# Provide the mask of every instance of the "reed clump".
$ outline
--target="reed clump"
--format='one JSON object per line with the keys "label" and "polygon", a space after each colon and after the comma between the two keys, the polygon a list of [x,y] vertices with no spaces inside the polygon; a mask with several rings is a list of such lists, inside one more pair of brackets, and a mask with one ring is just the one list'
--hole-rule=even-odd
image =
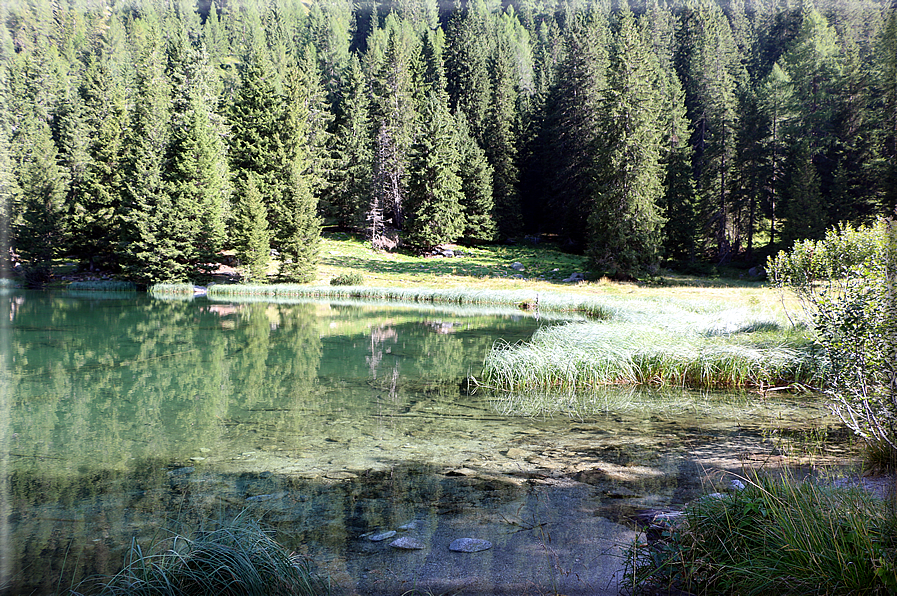
{"label": "reed clump", "polygon": [[743,490],[724,495],[709,495],[691,503],[680,518],[652,540],[638,542],[629,549],[625,581],[631,593],[655,593],[666,590],[705,594],[893,594],[897,588],[897,512],[877,498],[859,489],[836,488],[813,481],[798,481],[792,478],[763,478],[756,476],[746,480]]}
{"label": "reed clump", "polygon": [[209,298],[228,298],[251,297],[351,299],[397,302],[472,305],[492,305],[511,306],[530,311],[537,311],[578,313],[591,318],[602,319],[608,318],[612,315],[598,299],[576,295],[557,293],[542,293],[529,290],[482,290],[467,288],[451,288],[439,289],[415,287],[365,287],[354,285],[309,286],[293,284],[252,285],[246,284],[221,284],[209,287],[208,294]]}
{"label": "reed clump", "polygon": [[118,574],[105,580],[99,580],[81,586],[84,592],[72,591],[76,594],[96,594],[106,596],[302,596],[326,595],[331,592],[329,583],[313,573],[307,560],[291,554],[281,545],[275,541],[253,521],[241,516],[225,526],[208,532],[200,531],[193,538],[177,534],[152,546],[149,552],[145,552],[136,543],[132,545],[124,567]]}
{"label": "reed clump", "polygon": [[749,331],[721,335],[682,328],[674,329],[657,324],[635,323],[614,320],[609,322],[578,322],[539,329],[530,342],[513,344],[498,342],[485,359],[481,384],[501,392],[554,392],[593,391],[609,385],[640,385],[708,389],[815,387],[822,383],[824,364],[822,356],[809,340],[768,331],[758,335]]}
{"label": "reed clump", "polygon": [[113,292],[133,292],[137,290],[136,284],[130,281],[114,280],[86,280],[82,281],[75,281],[69,284],[66,289],[70,291],[90,291]]}
{"label": "reed clump", "polygon": [[148,292],[150,295],[163,297],[166,296],[194,296],[194,285],[189,283],[160,283],[152,285],[148,288]]}

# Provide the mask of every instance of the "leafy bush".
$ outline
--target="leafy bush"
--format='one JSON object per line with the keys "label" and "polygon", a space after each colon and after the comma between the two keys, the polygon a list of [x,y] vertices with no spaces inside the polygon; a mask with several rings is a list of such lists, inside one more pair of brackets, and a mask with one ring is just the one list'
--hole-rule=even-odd
{"label": "leafy bush", "polygon": [[353,286],[362,285],[364,281],[364,277],[361,273],[353,272],[351,273],[346,273],[333,277],[330,281],[330,285],[337,286]]}
{"label": "leafy bush", "polygon": [[793,289],[814,321],[816,333],[829,361],[828,392],[833,399],[833,410],[855,433],[871,444],[881,443],[897,454],[897,222],[883,218],[875,226],[854,228],[849,226],[828,232],[823,240],[797,242],[791,251],[782,252],[769,262],[768,268],[775,286]]}

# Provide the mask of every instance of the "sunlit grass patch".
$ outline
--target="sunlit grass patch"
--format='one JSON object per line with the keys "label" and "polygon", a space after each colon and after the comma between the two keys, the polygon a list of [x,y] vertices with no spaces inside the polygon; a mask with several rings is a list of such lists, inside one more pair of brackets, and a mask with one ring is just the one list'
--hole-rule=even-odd
{"label": "sunlit grass patch", "polygon": [[194,285],[189,283],[160,283],[150,286],[148,289],[148,293],[154,296],[188,296],[192,297],[194,294]]}

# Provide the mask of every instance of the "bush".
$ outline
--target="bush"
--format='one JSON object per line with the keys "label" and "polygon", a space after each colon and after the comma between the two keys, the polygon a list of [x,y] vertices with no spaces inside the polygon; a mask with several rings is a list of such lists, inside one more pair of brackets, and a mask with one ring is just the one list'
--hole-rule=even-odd
{"label": "bush", "polygon": [[330,285],[337,286],[354,286],[363,285],[364,279],[363,275],[360,273],[355,272],[351,273],[345,273],[331,278]]}
{"label": "bush", "polygon": [[813,320],[818,340],[824,349],[829,366],[828,393],[833,399],[833,409],[848,427],[870,444],[886,445],[897,455],[897,222],[883,218],[875,226],[855,228],[848,226],[839,231],[831,230],[822,240],[797,242],[791,251],[782,252],[769,262],[768,268],[775,286],[794,290]]}

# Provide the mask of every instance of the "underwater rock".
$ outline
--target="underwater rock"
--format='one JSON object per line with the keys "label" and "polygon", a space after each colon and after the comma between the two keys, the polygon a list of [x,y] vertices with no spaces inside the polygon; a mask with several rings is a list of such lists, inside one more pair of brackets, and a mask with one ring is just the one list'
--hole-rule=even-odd
{"label": "underwater rock", "polygon": [[396,531],[392,530],[388,530],[390,531],[385,531],[376,533],[368,536],[368,540],[375,542],[379,542],[387,539],[392,537],[396,535]]}
{"label": "underwater rock", "polygon": [[406,550],[421,550],[425,548],[425,545],[416,539],[404,536],[390,543],[390,546],[397,549]]}
{"label": "underwater rock", "polygon": [[471,538],[460,538],[453,541],[449,546],[449,551],[458,552],[470,553],[483,551],[492,548],[492,543],[486,540]]}

